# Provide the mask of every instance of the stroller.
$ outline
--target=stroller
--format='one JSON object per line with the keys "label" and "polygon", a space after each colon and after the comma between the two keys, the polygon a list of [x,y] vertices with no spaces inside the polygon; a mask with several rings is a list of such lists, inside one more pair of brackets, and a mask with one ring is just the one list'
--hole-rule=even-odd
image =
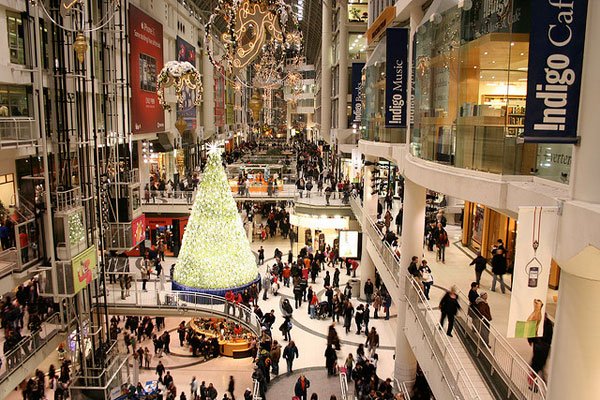
{"label": "stroller", "polygon": [[322,319],[326,319],[330,317],[331,317],[331,311],[329,305],[327,301],[322,301],[324,302],[320,302],[317,306],[317,318]]}

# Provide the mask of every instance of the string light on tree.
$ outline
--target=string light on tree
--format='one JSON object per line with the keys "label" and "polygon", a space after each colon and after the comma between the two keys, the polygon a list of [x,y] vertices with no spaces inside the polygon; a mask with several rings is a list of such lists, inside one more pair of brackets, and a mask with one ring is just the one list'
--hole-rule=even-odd
{"label": "string light on tree", "polygon": [[214,142],[208,145],[208,160],[184,234],[181,249],[174,273],[174,279],[178,284],[197,289],[227,289],[249,284],[257,278],[258,274],[255,257],[250,248],[246,233],[228,182],[222,162],[222,143]]}

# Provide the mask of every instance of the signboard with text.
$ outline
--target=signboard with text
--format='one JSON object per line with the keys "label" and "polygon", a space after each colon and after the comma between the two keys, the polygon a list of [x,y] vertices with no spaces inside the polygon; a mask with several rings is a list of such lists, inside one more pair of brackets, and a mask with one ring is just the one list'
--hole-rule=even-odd
{"label": "signboard with text", "polygon": [[72,269],[74,285],[74,293],[77,293],[87,286],[94,279],[97,274],[97,251],[95,246],[91,246],[76,256],[72,258]]}
{"label": "signboard with text", "polygon": [[352,63],[351,77],[352,91],[351,107],[352,117],[351,121],[354,126],[355,123],[357,128],[360,127],[362,120],[362,70],[366,63]]}
{"label": "signboard with text", "polygon": [[163,28],[161,24],[134,6],[129,5],[129,14],[130,68],[131,102],[131,130],[133,134],[160,132],[165,131],[165,121],[163,108],[159,103],[156,91],[157,85],[157,77],[163,66]]}
{"label": "signboard with text", "polygon": [[531,22],[531,28],[529,52],[527,94],[524,136],[526,142],[549,143],[578,143],[577,130],[585,37],[588,0],[572,0],[568,2],[554,1],[544,1],[536,2],[535,15]]}
{"label": "signboard with text", "polygon": [[386,36],[386,71],[385,94],[385,128],[403,128],[407,127],[407,107],[408,103],[407,98],[408,58],[408,50],[409,30],[406,28],[388,28]]}

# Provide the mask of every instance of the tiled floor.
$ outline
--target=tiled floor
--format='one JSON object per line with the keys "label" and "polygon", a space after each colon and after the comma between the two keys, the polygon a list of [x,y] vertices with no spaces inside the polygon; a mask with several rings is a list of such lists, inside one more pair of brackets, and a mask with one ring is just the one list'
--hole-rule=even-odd
{"label": "tiled floor", "polygon": [[[172,370],[178,389],[189,391],[189,383],[194,375],[201,381],[213,382],[221,398],[231,374],[236,381],[236,394],[240,397],[246,387],[250,387],[252,366],[250,359],[235,360],[230,358],[220,358],[203,363],[196,364],[197,359],[189,357],[189,349],[180,348],[176,335],[172,335],[173,355],[163,357],[163,363]],[[431,305],[436,307],[444,292],[441,288],[447,288],[455,284],[464,292],[468,291],[470,282],[474,279],[473,269],[468,265],[471,259],[460,244],[460,229],[455,227],[447,227],[452,244],[447,251],[445,264],[435,262],[435,255],[424,250],[423,256],[428,260],[433,272],[436,287],[431,291]],[[324,367],[324,355],[327,330],[332,321],[310,319],[305,302],[302,307],[293,313],[293,328],[291,334],[299,349],[300,356],[294,364],[295,369]],[[392,317],[389,321],[371,319],[370,324],[378,330],[381,340],[381,347],[378,352],[379,356],[378,375],[383,378],[392,376],[394,365],[394,350],[396,330],[396,318]],[[492,324],[501,332],[506,331],[510,296],[510,292],[504,295],[498,292],[488,294],[493,318]],[[342,327],[338,326],[337,330],[342,342],[342,349],[338,351],[339,363],[343,362],[349,352],[355,352],[357,345],[364,342],[364,335],[360,336],[353,331],[346,335]],[[281,287],[279,296],[270,296],[266,301],[260,300],[259,305],[263,311],[275,310],[277,321],[281,321],[280,303],[285,296],[292,296],[291,288]],[[319,395],[339,393],[339,379],[327,379],[325,370],[310,370],[311,375],[318,382],[328,383],[330,389],[323,390],[323,384],[319,383]],[[276,247],[286,254],[289,247],[289,241],[278,238],[251,244],[255,251],[261,244],[265,249],[268,264]],[[283,397],[271,396],[267,393],[268,398],[287,398],[286,386],[293,386],[295,377],[280,379],[274,392],[282,393]],[[511,340],[511,344],[516,348],[525,360],[529,361],[531,352],[525,340]],[[151,370],[140,370],[139,381],[151,380],[156,377],[153,369],[158,360],[154,357]],[[492,277],[484,273],[482,280],[482,291],[489,291]],[[167,329],[173,329],[181,319],[170,317],[167,321]],[[321,276],[314,285],[321,297],[323,288]],[[278,329],[273,329],[274,338],[283,343],[282,336]],[[341,286],[345,284],[348,277],[342,271],[341,278]],[[14,392],[8,399],[16,399],[20,397],[20,393]],[[163,265],[171,265],[175,260],[170,258]],[[466,354],[460,354],[461,359],[467,364]],[[152,349],[151,343],[141,343]],[[132,271],[139,271],[132,264]],[[356,307],[357,300],[352,300]],[[394,307],[391,315],[395,315]],[[394,217],[397,209],[395,204]],[[135,258],[130,261],[135,264]]]}

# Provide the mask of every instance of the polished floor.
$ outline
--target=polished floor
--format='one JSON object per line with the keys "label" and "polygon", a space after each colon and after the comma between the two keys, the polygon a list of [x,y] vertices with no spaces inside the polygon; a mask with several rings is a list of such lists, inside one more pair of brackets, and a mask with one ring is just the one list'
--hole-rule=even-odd
{"label": "polished floor", "polygon": [[[189,384],[194,375],[199,381],[212,382],[217,389],[221,398],[227,387],[229,376],[233,376],[236,382],[236,396],[240,397],[246,387],[251,387],[252,359],[235,360],[223,357],[206,362],[192,357],[187,346],[180,347],[175,333],[172,333],[172,354],[164,356],[161,360],[174,377],[179,393],[182,389],[189,393]],[[339,393],[339,379],[326,377],[324,354],[327,330],[332,321],[328,319],[324,320],[310,319],[306,303],[293,313],[293,321],[292,338],[298,346],[300,355],[294,364],[294,369],[301,371],[306,369],[312,377],[318,376],[319,397]],[[431,293],[431,304],[435,307],[444,293],[444,289],[454,285],[466,293],[474,276],[473,268],[468,265],[472,255],[460,245],[460,228],[449,226],[448,231],[452,244],[447,251],[445,265],[435,261],[435,255],[424,249],[423,257],[427,259],[433,271],[435,286]],[[381,345],[379,350],[378,375],[384,379],[393,375],[395,338],[397,328],[395,314],[395,305],[391,312],[392,316],[389,321],[371,319],[370,325],[376,328],[380,335]],[[489,291],[489,301],[493,318],[492,324],[501,332],[506,331],[510,298],[510,290],[505,294],[490,292],[491,276],[483,274],[481,291]],[[345,335],[343,327],[337,326],[342,345],[338,355],[338,363],[342,364],[349,352],[355,353],[357,346],[365,341],[365,336],[356,334],[354,330]],[[278,296],[270,295],[266,301],[259,299],[259,305],[264,312],[274,309],[277,318],[276,323],[282,320],[280,305],[283,298],[292,297],[292,288],[281,287]],[[291,398],[295,379],[289,376],[276,379],[271,389],[275,396],[267,394],[267,398]],[[257,249],[262,245],[265,249],[267,265],[272,258],[275,247],[286,253],[289,248],[289,241],[281,238],[273,238],[265,241],[252,243],[253,250]],[[138,374],[138,380],[142,382],[156,379],[155,368],[159,358],[153,357],[150,370],[143,369],[135,373],[132,366],[132,377]],[[510,340],[513,346],[526,361],[530,361],[531,351],[525,340]],[[323,279],[320,275],[313,286],[321,298],[323,292]],[[166,322],[168,331],[174,329],[182,318],[168,318]],[[274,328],[273,333],[275,339],[284,344],[281,332]],[[20,392],[15,391],[8,399],[22,398]],[[350,278],[341,272],[341,286]],[[153,349],[152,344],[149,340],[140,344]],[[132,259],[131,271],[137,271],[135,264],[136,260]],[[171,265],[176,259],[166,259],[165,265]],[[48,359],[41,367],[46,369],[52,360]],[[352,298],[355,308],[359,301]],[[360,267],[357,276],[360,278]],[[121,343],[122,351],[126,350]],[[48,390],[47,397],[52,395]]]}

